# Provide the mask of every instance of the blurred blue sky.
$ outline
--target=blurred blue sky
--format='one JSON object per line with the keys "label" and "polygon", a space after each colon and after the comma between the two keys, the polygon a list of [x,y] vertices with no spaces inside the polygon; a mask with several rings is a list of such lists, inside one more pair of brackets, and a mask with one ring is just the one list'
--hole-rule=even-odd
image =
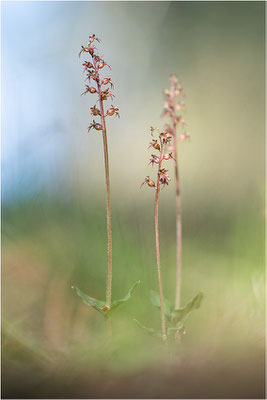
{"label": "blurred blue sky", "polygon": [[[142,53],[142,48],[138,42],[143,32],[137,32],[138,19],[128,20],[125,26],[134,30],[137,38],[132,44],[125,42],[124,29],[120,30],[117,23],[111,20],[112,6],[104,2],[2,2],[2,77],[3,113],[2,130],[3,134],[2,149],[3,197],[9,199],[35,191],[61,181],[66,174],[66,159],[72,141],[81,140],[80,134],[85,135],[85,125],[89,125],[88,105],[91,99],[80,99],[80,94],[83,90],[83,79],[81,63],[77,56],[81,45],[86,43],[89,34],[96,32],[102,39],[107,59],[111,58],[124,66],[124,71],[120,76],[121,84],[128,79],[136,79],[136,70],[129,71],[130,63],[126,53],[130,51],[141,56],[138,63],[145,64],[150,55]],[[168,8],[168,4],[159,4],[158,8],[161,13]],[[118,12],[127,12],[127,4],[122,4]],[[158,19],[155,13],[156,19],[149,24],[151,29]],[[118,55],[118,45],[125,48]],[[149,9],[143,17],[150,18]],[[149,37],[149,28],[145,34]]]}

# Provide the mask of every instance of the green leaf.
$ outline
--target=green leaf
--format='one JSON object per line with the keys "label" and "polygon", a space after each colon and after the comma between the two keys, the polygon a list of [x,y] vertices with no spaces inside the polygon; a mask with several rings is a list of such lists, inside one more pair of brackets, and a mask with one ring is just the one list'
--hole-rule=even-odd
{"label": "green leaf", "polygon": [[76,290],[77,295],[82,298],[83,302],[87,305],[92,307],[103,314],[104,316],[105,314],[103,310],[102,307],[105,306],[105,302],[91,297],[82,292],[78,287],[72,286],[72,288]]}
{"label": "green leaf", "polygon": [[161,338],[161,333],[156,331],[152,328],[148,328],[142,325],[138,320],[134,319],[134,320],[138,325],[140,327],[144,330],[149,334],[155,337],[157,337]]}
{"label": "green leaf", "polygon": [[117,300],[112,303],[110,308],[105,314],[108,318],[113,312],[118,311],[116,310],[130,299],[132,294],[135,289],[140,283],[140,281],[137,281],[129,290],[125,297],[121,299]]}
{"label": "green leaf", "polygon": [[[160,309],[160,297],[158,292],[153,290],[150,291],[150,296],[151,302],[154,306]],[[171,316],[171,306],[169,301],[167,300],[169,299],[164,299],[164,308],[165,314],[170,320]]]}
{"label": "green leaf", "polygon": [[176,324],[177,324],[176,329],[181,329],[182,328],[185,321],[193,310],[199,308],[201,304],[203,297],[203,293],[199,292],[191,301],[187,303],[185,307],[177,309],[172,311],[171,316],[171,321]]}

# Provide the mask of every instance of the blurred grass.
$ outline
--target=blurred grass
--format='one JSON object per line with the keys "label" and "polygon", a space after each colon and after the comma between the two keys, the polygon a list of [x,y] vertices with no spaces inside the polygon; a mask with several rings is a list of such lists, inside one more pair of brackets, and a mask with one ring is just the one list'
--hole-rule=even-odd
{"label": "blurred grass", "polygon": [[[141,282],[129,303],[120,309],[112,319],[113,333],[112,345],[107,341],[105,323],[102,316],[82,303],[71,288],[74,284],[91,296],[101,299],[105,298],[106,249],[105,205],[103,201],[88,203],[78,198],[67,199],[53,198],[37,198],[2,208],[2,283],[3,363],[12,371],[29,371],[30,379],[43,380],[48,375],[71,370],[72,378],[85,371],[98,375],[98,371],[114,371],[121,374],[146,368],[160,363],[171,362],[178,363],[199,353],[215,359],[221,354],[234,359],[261,354],[264,350],[264,221],[260,211],[250,215],[246,209],[230,215],[203,214],[197,225],[184,215],[182,302],[186,303],[200,290],[205,294],[202,306],[190,316],[181,346],[171,345],[168,350],[158,340],[147,335],[133,321],[134,317],[146,326],[160,329],[159,312],[150,305],[149,289],[157,289],[155,262],[153,214],[152,208],[131,208],[113,206],[113,300],[126,294],[132,284],[140,278]],[[172,301],[174,297],[175,255],[175,223],[172,210],[165,207],[163,202],[161,209],[161,253],[165,296]]]}

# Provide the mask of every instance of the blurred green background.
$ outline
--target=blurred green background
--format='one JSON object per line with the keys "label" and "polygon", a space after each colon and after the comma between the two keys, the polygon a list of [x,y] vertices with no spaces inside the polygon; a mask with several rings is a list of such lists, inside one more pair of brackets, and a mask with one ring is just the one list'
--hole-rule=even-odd
{"label": "blurred green background", "polygon": [[[264,206],[265,6],[264,2],[2,2],[2,397],[10,398],[264,398]],[[150,304],[149,291],[157,288],[153,211],[153,190],[138,188],[146,175],[155,173],[148,165],[149,157],[150,125],[162,126],[162,90],[168,87],[170,72],[178,75],[186,94],[184,118],[192,140],[179,146],[183,218],[182,304],[186,304],[200,289],[204,294],[203,304],[190,317],[181,344],[162,345],[157,339],[146,335],[132,320],[136,317],[143,325],[160,329],[159,312]],[[110,74],[115,85],[115,105],[119,107],[121,118],[108,120],[108,134],[111,176],[113,250],[113,299],[121,298],[135,281],[142,280],[132,298],[112,319],[113,341],[108,342],[103,317],[82,303],[71,288],[74,284],[93,297],[105,298],[106,260],[105,189],[102,138],[97,132],[87,134],[93,97],[80,97],[84,87],[82,60],[76,56],[92,32],[101,37],[99,52],[112,67]],[[164,294],[174,302],[175,252],[175,190],[172,184],[162,192],[160,200],[160,237]]]}

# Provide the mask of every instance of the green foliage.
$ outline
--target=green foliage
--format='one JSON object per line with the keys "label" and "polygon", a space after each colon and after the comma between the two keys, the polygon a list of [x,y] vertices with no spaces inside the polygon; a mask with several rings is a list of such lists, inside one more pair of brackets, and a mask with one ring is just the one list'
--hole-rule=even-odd
{"label": "green foliage", "polygon": [[108,316],[110,316],[113,312],[117,311],[117,309],[129,300],[136,287],[140,284],[140,281],[137,281],[129,290],[125,297],[121,299],[114,301],[111,305],[110,310],[105,314]]}
{"label": "green foliage", "polygon": [[105,302],[106,301],[98,300],[87,295],[81,291],[78,287],[72,286],[72,288],[76,290],[77,295],[82,298],[83,302],[87,305],[92,307],[98,311],[102,314],[107,318],[109,318],[114,312],[118,310],[118,308],[128,301],[131,297],[135,289],[140,283],[140,281],[137,281],[129,290],[125,297],[121,299],[117,300],[112,303],[110,308],[108,308]]}
{"label": "green foliage", "polygon": [[[150,296],[151,302],[154,306],[160,309],[160,297],[157,291],[151,290],[150,292]],[[171,318],[172,309],[171,311],[171,305],[168,299],[164,299],[164,304],[165,314],[170,321]]]}
{"label": "green foliage", "polygon": [[181,323],[183,324],[190,314],[194,309],[198,309],[200,307],[203,297],[203,293],[199,292],[192,300],[187,303],[185,307],[174,310],[171,313],[171,321],[172,323],[180,325]]}
{"label": "green foliage", "polygon": [[105,302],[91,297],[82,292],[78,287],[72,286],[72,288],[76,290],[77,295],[82,298],[83,302],[87,305],[92,307],[103,314],[105,314],[102,308],[105,307]]}
{"label": "green foliage", "polygon": [[[178,309],[174,309],[170,304],[169,299],[164,299],[165,314],[168,320],[173,326],[167,327],[167,337],[171,336],[173,333],[177,333],[181,334],[185,332],[185,322],[193,310],[199,308],[201,304],[203,297],[203,293],[199,292],[196,296],[183,307]],[[151,290],[151,301],[154,306],[160,309],[160,297],[158,292]],[[161,333],[157,332],[152,328],[148,328],[144,326],[136,320],[135,321],[140,327],[153,336],[161,337]]]}
{"label": "green foliage", "polygon": [[156,337],[160,337],[161,339],[161,334],[162,333],[158,332],[152,328],[148,328],[142,325],[138,320],[134,319],[135,322],[143,329],[149,334]]}

